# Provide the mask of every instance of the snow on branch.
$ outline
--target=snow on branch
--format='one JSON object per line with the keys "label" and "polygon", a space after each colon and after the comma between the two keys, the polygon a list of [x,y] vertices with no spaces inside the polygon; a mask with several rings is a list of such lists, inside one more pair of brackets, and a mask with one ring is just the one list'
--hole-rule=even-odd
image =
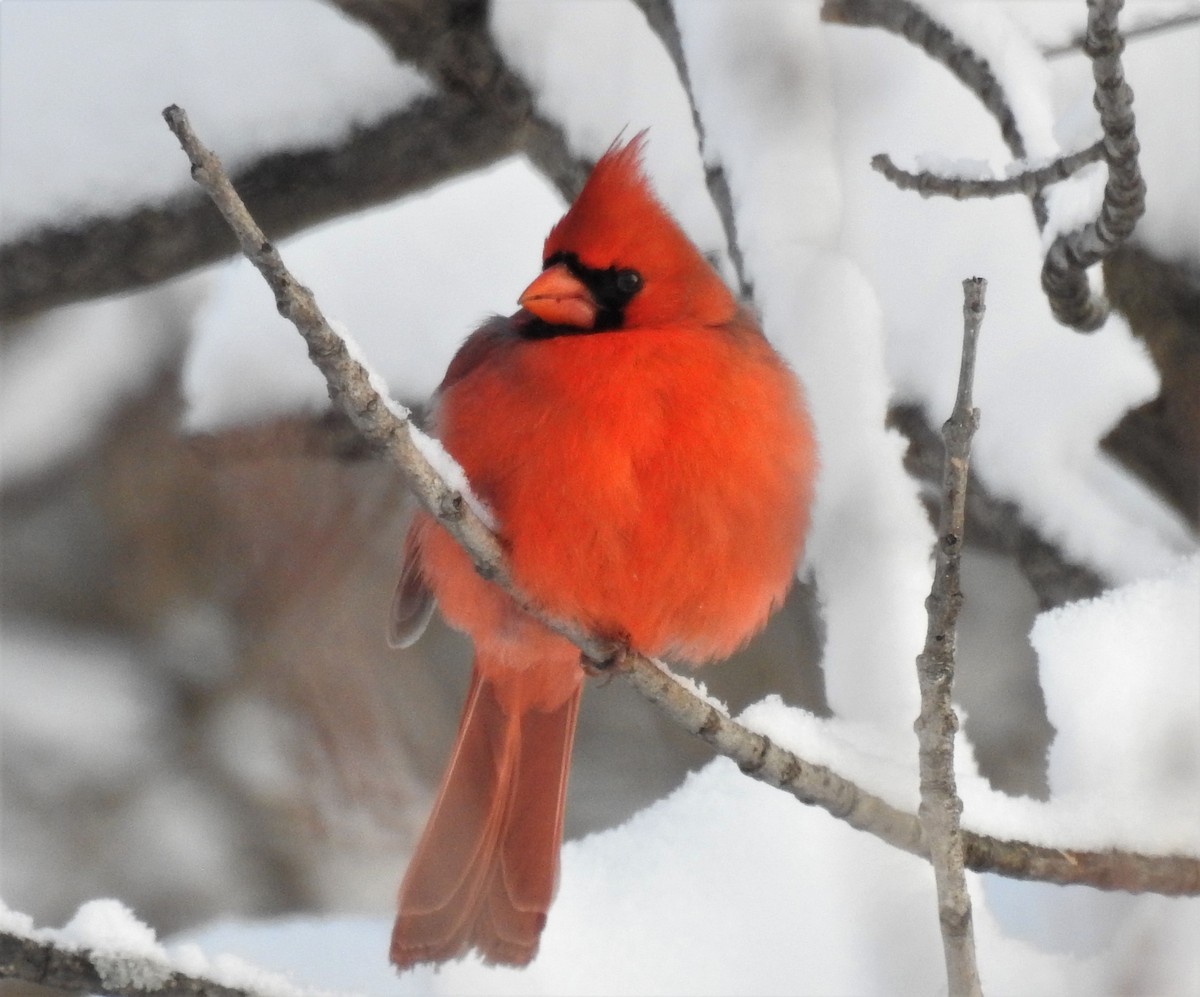
{"label": "snow on branch", "polygon": [[[420,502],[467,550],[481,575],[499,585],[540,621],[574,642],[589,661],[609,665],[661,708],[673,722],[706,741],[747,773],[910,853],[928,858],[928,848],[917,816],[894,807],[826,767],[810,763],[741,725],[687,687],[659,663],[546,616],[516,591],[503,560],[500,544],[464,493],[449,486],[430,461],[407,412],[385,399],[375,387],[377,381],[318,310],[312,292],[295,281],[245,208],[216,157],[198,141],[183,110],[172,105],[163,114],[192,163],[192,177],[203,186],[274,293],[280,313],[291,320],[307,342],[310,356],[326,377],[330,394],[370,444],[399,467]],[[1039,846],[963,832],[966,867],[1055,883],[1077,883],[1135,892],[1148,891],[1179,895],[1200,894],[1200,859],[1183,855],[1155,856],[1116,851],[1090,852]]]}
{"label": "snow on branch", "polygon": [[[279,239],[325,220],[407,195],[454,176],[489,165],[519,150],[520,135],[511,117],[481,115],[475,103],[459,96],[439,95],[423,99],[369,127],[355,130],[342,145],[271,153],[238,171],[238,187],[245,190],[256,216]],[[142,205],[123,215],[88,218],[71,227],[45,228],[0,247],[0,321],[8,321],[64,304],[151,285],[227,256],[236,250],[227,228],[214,216],[203,198],[185,194],[160,205]]]}
{"label": "snow on branch", "polygon": [[95,900],[83,905],[64,929],[35,929],[31,919],[0,904],[0,980],[17,981],[67,993],[88,993],[114,997],[297,997],[305,992],[282,977],[225,955],[213,963],[194,946],[180,947],[170,953],[158,942],[153,931],[116,900]]}
{"label": "snow on branch", "polygon": [[960,565],[964,536],[970,448],[979,417],[972,403],[976,348],[983,317],[986,280],[974,278],[964,281],[964,332],[959,383],[955,407],[943,427],[945,450],[942,501],[933,587],[927,602],[928,624],[925,648],[916,660],[922,705],[915,727],[918,736],[921,797],[919,817],[929,845],[935,876],[941,932],[950,994],[976,997],[981,992],[975,949],[971,903],[966,885],[960,819],[963,803],[958,795],[954,771],[954,738],[959,725],[951,700],[955,667],[957,622],[963,596],[960,585]]}
{"label": "snow on branch", "polygon": [[[1003,140],[1015,159],[1022,160],[1028,157],[1025,142],[1002,85],[986,61],[945,27],[932,18],[924,8],[908,0],[823,0],[820,17],[828,23],[882,28],[898,35],[919,48],[954,74],[996,120]],[[1039,193],[1033,194],[1032,205],[1039,229],[1044,227],[1048,217],[1044,201]]]}
{"label": "snow on branch", "polygon": [[1021,170],[1005,178],[979,178],[949,175],[928,170],[915,173],[899,168],[885,152],[877,155],[870,160],[873,168],[901,190],[913,190],[924,196],[942,195],[961,200],[972,198],[992,198],[1017,193],[1033,197],[1052,184],[1065,180],[1087,165],[1105,159],[1104,142],[1098,142],[1078,152],[1058,158],[1043,166]]}
{"label": "snow on branch", "polygon": [[[1103,159],[1109,171],[1099,218],[1078,230],[1056,236],[1045,256],[1041,281],[1053,314],[1060,322],[1079,331],[1094,331],[1104,323],[1109,313],[1108,301],[1092,290],[1086,270],[1124,243],[1144,211],[1145,187],[1138,165],[1138,144],[1134,124],[1132,89],[1126,84],[1120,57],[1125,43],[1116,20],[1124,0],[1089,0],[1085,50],[1093,62],[1095,100],[1105,138],[1095,146],[1061,157],[1045,167],[1020,173],[1006,180],[980,180],[927,173],[913,174],[899,169],[884,155],[873,157],[872,166],[903,189],[960,197],[991,197],[1020,190],[1029,195],[1039,229],[1044,229],[1049,218],[1041,191],[1048,185],[1065,179],[1089,163]],[[1005,142],[1016,159],[1026,158],[1025,144],[1003,87],[986,62],[917,4],[906,0],[824,0],[821,17],[828,22],[885,28],[905,38],[950,69],[996,119]]]}
{"label": "snow on branch", "polygon": [[[530,90],[503,61],[489,34],[485,18],[464,17],[464,5],[446,0],[428,0],[421,4],[398,4],[385,0],[336,0],[337,7],[375,32],[400,61],[417,66],[440,89],[370,126],[353,129],[342,144],[269,153],[238,171],[236,179],[258,221],[278,239],[330,219],[411,194],[523,151],[570,202],[581,187],[588,168],[571,154],[561,128],[537,114]],[[148,286],[229,255],[236,250],[227,230],[201,197],[181,196],[161,204],[146,204],[120,215],[87,218],[70,226],[46,227],[0,247],[0,321],[4,323],[57,306]]]}

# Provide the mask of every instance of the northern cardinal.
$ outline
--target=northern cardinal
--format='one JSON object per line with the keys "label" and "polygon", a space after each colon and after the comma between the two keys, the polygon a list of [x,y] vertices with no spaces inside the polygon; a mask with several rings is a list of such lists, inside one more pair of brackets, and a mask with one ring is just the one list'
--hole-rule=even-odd
{"label": "northern cardinal", "polygon": [[[434,399],[432,426],[493,514],[513,578],[522,593],[545,612],[646,654],[697,664],[729,655],[760,629],[789,589],[805,534],[817,457],[810,423],[796,378],[651,190],[640,165],[643,134],[624,145],[615,143],[597,163],[579,196],[545,241],[543,270],[519,298],[520,311],[485,323],[459,348]],[[477,574],[466,554],[432,518],[422,512],[411,525],[393,611],[391,642],[402,647],[417,639],[436,603],[447,623],[471,636],[474,646],[474,670],[452,755],[430,817],[402,883],[389,956],[398,968],[453,959],[475,948],[487,962],[524,965],[534,957],[556,885],[568,770],[583,679],[579,650],[523,612],[509,596]]]}

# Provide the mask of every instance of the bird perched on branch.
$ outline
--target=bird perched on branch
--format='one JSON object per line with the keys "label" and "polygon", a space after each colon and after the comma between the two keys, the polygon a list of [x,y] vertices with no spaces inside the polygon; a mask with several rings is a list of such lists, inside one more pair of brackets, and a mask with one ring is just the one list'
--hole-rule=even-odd
{"label": "bird perched on branch", "polygon": [[[545,241],[542,272],[521,295],[515,315],[491,320],[469,337],[455,356],[435,397],[431,426],[493,515],[515,585],[545,613],[647,655],[698,664],[729,655],[757,632],[786,596],[802,549],[817,460],[812,432],[798,382],[755,323],[656,198],[641,169],[642,134],[600,158],[579,196]],[[448,624],[470,635],[474,644],[474,672],[452,755],[430,817],[402,883],[390,954],[396,967],[453,959],[474,948],[489,962],[522,965],[534,958],[556,885],[568,770],[584,674],[579,649],[526,614],[510,596],[477,574],[469,557],[431,516],[420,512],[409,530],[393,614],[392,643],[405,647],[419,636],[436,603]]]}

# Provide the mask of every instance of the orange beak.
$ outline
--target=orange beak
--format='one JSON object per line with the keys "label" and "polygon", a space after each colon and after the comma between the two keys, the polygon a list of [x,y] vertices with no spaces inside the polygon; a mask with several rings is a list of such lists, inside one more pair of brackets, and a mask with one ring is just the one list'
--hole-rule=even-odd
{"label": "orange beak", "polygon": [[550,325],[566,326],[588,329],[594,328],[598,306],[585,285],[563,264],[557,264],[541,273],[526,289],[518,300],[519,305]]}

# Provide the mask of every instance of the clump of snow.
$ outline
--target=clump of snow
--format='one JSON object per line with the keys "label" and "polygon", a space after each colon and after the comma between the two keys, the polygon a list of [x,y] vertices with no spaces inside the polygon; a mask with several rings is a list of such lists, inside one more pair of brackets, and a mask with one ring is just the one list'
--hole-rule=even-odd
{"label": "clump of snow", "polygon": [[118,901],[110,899],[97,899],[83,904],[68,924],[59,932],[55,941],[69,948],[88,951],[103,983],[113,988],[157,989],[165,984],[173,972],[163,948],[158,942],[154,931],[136,918],[132,911]]}
{"label": "clump of snow", "polygon": [[1055,799],[1084,801],[1099,814],[1130,813],[1140,815],[1147,825],[1143,838],[1156,835],[1164,825],[1176,825],[1193,835],[1192,849],[1200,853],[1200,743],[1200,556],[1193,556],[1162,575],[1133,582],[1093,600],[1072,604],[1041,616],[1032,632],[1049,717],[1058,732],[1049,754],[1049,780]]}
{"label": "clump of snow", "polygon": [[334,142],[356,125],[369,126],[430,90],[413,67],[399,64],[373,32],[320,3],[295,4],[281,17],[278,3],[247,0],[222,6],[219,18],[203,3],[151,3],[112,0],[95,4],[6,3],[0,11],[3,45],[0,61],[0,113],[7,139],[0,147],[0,172],[5,177],[0,237],[11,239],[40,224],[69,224],[90,213],[114,213],[193,188],[186,161],[160,115],[173,102],[184,107],[206,142],[232,170],[267,150],[301,148]]}
{"label": "clump of snow", "polygon": [[940,176],[976,180],[990,180],[995,178],[996,170],[989,161],[964,157],[954,158],[935,151],[927,151],[916,154],[916,167],[918,171],[926,171]]}
{"label": "clump of snow", "polygon": [[0,931],[23,937],[37,940],[38,936],[31,917],[21,912],[10,909],[0,896]]}
{"label": "clump of snow", "polygon": [[[84,902],[63,929],[36,928],[28,916],[10,909],[0,898],[0,930],[66,951],[86,953],[107,988],[155,991],[169,984],[176,973],[270,997],[332,997],[352,991],[323,989],[294,982],[287,967],[297,961],[295,953],[289,953],[280,971],[265,969],[242,957],[220,951],[219,943],[207,946],[221,954],[211,956],[194,941],[163,946],[153,929],[139,920],[128,907],[116,899],[103,898]],[[322,952],[321,960],[329,966],[328,946],[313,949]],[[288,948],[295,946],[295,939],[289,939]],[[337,964],[343,978],[345,966]],[[328,936],[332,929],[322,928]]]}

